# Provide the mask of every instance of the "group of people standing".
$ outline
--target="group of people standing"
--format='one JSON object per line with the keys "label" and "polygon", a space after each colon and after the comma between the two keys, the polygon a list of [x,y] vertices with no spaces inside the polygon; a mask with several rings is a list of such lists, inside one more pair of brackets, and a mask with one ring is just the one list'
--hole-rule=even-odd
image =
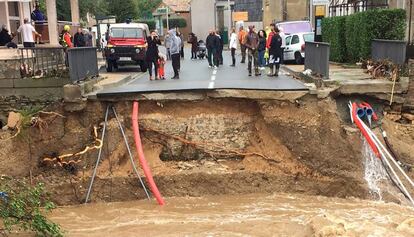
{"label": "group of people standing", "polygon": [[236,59],[235,58],[235,54],[237,49],[237,45],[240,44],[241,54],[242,58],[240,63],[245,63],[247,56],[248,60],[248,70],[249,76],[252,76],[252,72],[254,68],[255,76],[261,76],[260,70],[264,70],[266,65],[270,68],[268,75],[271,77],[279,75],[280,64],[283,62],[283,40],[280,34],[280,31],[273,22],[270,26],[270,32],[268,35],[263,29],[256,33],[255,26],[249,26],[248,31],[245,31],[243,26],[239,28],[238,36],[234,28],[230,37],[230,42],[229,46],[231,50],[232,60],[231,66],[235,66]]}
{"label": "group of people standing", "polygon": [[[157,47],[161,45],[161,41],[156,31],[151,31],[150,35],[147,39],[147,43],[148,45],[145,58],[148,68],[149,76],[149,80],[165,80],[165,71],[164,67],[166,60],[172,59],[172,64],[174,75],[171,79],[179,79],[179,73],[181,66],[181,57],[184,57],[184,46],[182,40],[182,35],[180,38],[180,33],[177,33],[177,29],[170,29],[165,39],[165,43],[167,50],[167,56],[161,53]],[[154,73],[155,77],[152,77]]]}
{"label": "group of people standing", "polygon": [[[232,62],[229,66],[236,67],[236,52],[240,44],[241,56],[241,63],[246,63],[246,57],[248,62],[248,75],[252,76],[254,71],[254,76],[260,76],[262,71],[268,65],[269,71],[267,75],[270,77],[276,77],[279,75],[280,65],[283,61],[283,55],[284,51],[283,42],[283,37],[275,24],[271,24],[269,33],[263,30],[256,32],[255,26],[249,26],[246,32],[243,26],[239,28],[239,33],[233,28],[230,36],[229,49],[231,50]],[[153,68],[155,73],[155,80],[160,79],[165,79],[165,75],[161,75],[160,70],[164,72],[163,66],[166,60],[171,59],[174,72],[174,77],[171,79],[179,79],[180,63],[180,59],[184,57],[184,44],[182,34],[175,29],[171,29],[168,33],[165,39],[165,45],[167,49],[167,56],[159,53],[158,46],[162,44],[156,32],[152,30],[151,35],[147,40],[148,44],[146,59],[148,65],[150,80],[154,80],[153,76]],[[207,50],[208,67],[213,68],[217,68],[224,63],[223,56],[224,42],[218,31],[210,30],[205,42]],[[191,59],[196,59],[199,44],[198,39],[195,34],[191,33],[189,40],[192,52]]]}

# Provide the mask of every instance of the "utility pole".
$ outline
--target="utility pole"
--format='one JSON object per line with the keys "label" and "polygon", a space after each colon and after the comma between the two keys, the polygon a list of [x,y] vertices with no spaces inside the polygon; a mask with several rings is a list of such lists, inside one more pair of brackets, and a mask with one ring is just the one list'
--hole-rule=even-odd
{"label": "utility pole", "polygon": [[409,10],[409,21],[408,25],[409,23],[408,32],[408,44],[411,44],[411,39],[412,35],[411,37],[412,25],[412,12],[413,2],[414,1],[410,0],[409,5],[410,9]]}
{"label": "utility pole", "polygon": [[166,18],[167,28],[167,32],[170,30],[169,25],[169,8],[167,5],[166,10]]}
{"label": "utility pole", "polygon": [[230,33],[230,29],[232,28],[232,15],[231,4],[230,0],[228,0],[228,8],[229,14],[228,12],[229,16],[229,26],[228,33]]}
{"label": "utility pole", "polygon": [[309,20],[311,24],[312,27],[313,25],[313,0],[309,0]]}

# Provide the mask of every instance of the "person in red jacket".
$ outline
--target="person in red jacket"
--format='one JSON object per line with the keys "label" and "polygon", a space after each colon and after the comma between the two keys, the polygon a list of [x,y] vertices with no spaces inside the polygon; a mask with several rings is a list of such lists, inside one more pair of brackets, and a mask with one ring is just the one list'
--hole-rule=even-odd
{"label": "person in red jacket", "polygon": [[272,38],[275,34],[276,29],[276,25],[273,23],[271,23],[270,26],[271,27],[271,31],[268,36],[266,46],[267,49],[270,49],[271,41],[272,43]]}
{"label": "person in red jacket", "polygon": [[65,25],[64,28],[64,32],[63,39],[66,45],[66,48],[73,48],[72,38],[69,32],[70,32],[70,27],[69,25]]}

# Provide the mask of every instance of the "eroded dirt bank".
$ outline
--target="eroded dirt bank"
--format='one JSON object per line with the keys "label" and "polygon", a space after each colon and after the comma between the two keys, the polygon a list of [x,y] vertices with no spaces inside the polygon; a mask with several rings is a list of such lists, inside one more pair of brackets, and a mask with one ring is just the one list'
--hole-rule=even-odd
{"label": "eroded dirt bank", "polygon": [[[370,198],[363,176],[363,170],[360,139],[360,135],[341,119],[335,101],[328,99],[321,101],[309,96],[293,103],[280,101],[233,99],[212,99],[190,102],[169,101],[164,103],[149,101],[140,102],[140,124],[146,156],[162,194],[169,197],[176,196],[201,196],[208,195],[286,192],[341,197]],[[56,116],[51,119],[45,119],[45,125],[28,129],[17,138],[3,143],[0,149],[0,174],[20,179],[45,182],[54,201],[61,205],[78,204],[86,197],[86,190],[97,156],[97,150],[92,150],[80,156],[64,159],[78,161],[76,165],[60,167],[57,162],[43,162],[43,158],[82,151],[86,147],[96,144],[92,128],[98,125],[100,137],[106,103],[90,102],[84,111],[73,113],[65,112],[58,105],[54,111],[64,114],[64,118]],[[132,170],[127,151],[113,115],[109,119],[107,135],[103,148],[103,160],[100,165],[92,196],[92,201],[127,201],[146,198]],[[133,154],[136,155],[131,128],[131,102],[120,102],[114,104],[126,131]],[[411,140],[405,140],[397,146],[409,146]],[[0,137],[10,136],[9,132],[1,132]],[[386,126],[393,126],[391,122]]]}

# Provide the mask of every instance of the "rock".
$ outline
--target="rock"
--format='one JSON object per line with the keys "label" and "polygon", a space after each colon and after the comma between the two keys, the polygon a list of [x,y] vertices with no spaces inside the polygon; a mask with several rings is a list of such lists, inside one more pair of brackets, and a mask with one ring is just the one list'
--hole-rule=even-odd
{"label": "rock", "polygon": [[343,126],[343,128],[346,133],[347,134],[349,135],[354,134],[359,132],[359,129],[355,127],[347,126]]}
{"label": "rock", "polygon": [[386,113],[386,118],[390,120],[395,122],[401,119],[402,117],[401,115],[397,114],[388,113],[387,115]]}
{"label": "rock", "polygon": [[411,121],[414,121],[414,114],[403,113],[402,116],[404,118]]}
{"label": "rock", "polygon": [[82,100],[82,94],[81,87],[78,85],[77,85],[68,84],[63,87],[63,97],[65,102],[78,102]]}
{"label": "rock", "polygon": [[10,112],[8,118],[7,127],[11,129],[13,129],[17,127],[20,123],[22,119],[22,117],[20,113]]}
{"label": "rock", "polygon": [[87,104],[87,101],[88,100],[84,99],[76,102],[68,102],[64,103],[64,110],[68,112],[77,112],[82,111],[86,108]]}
{"label": "rock", "polygon": [[8,125],[2,127],[3,132],[4,131],[6,131],[10,128],[7,126]]}

